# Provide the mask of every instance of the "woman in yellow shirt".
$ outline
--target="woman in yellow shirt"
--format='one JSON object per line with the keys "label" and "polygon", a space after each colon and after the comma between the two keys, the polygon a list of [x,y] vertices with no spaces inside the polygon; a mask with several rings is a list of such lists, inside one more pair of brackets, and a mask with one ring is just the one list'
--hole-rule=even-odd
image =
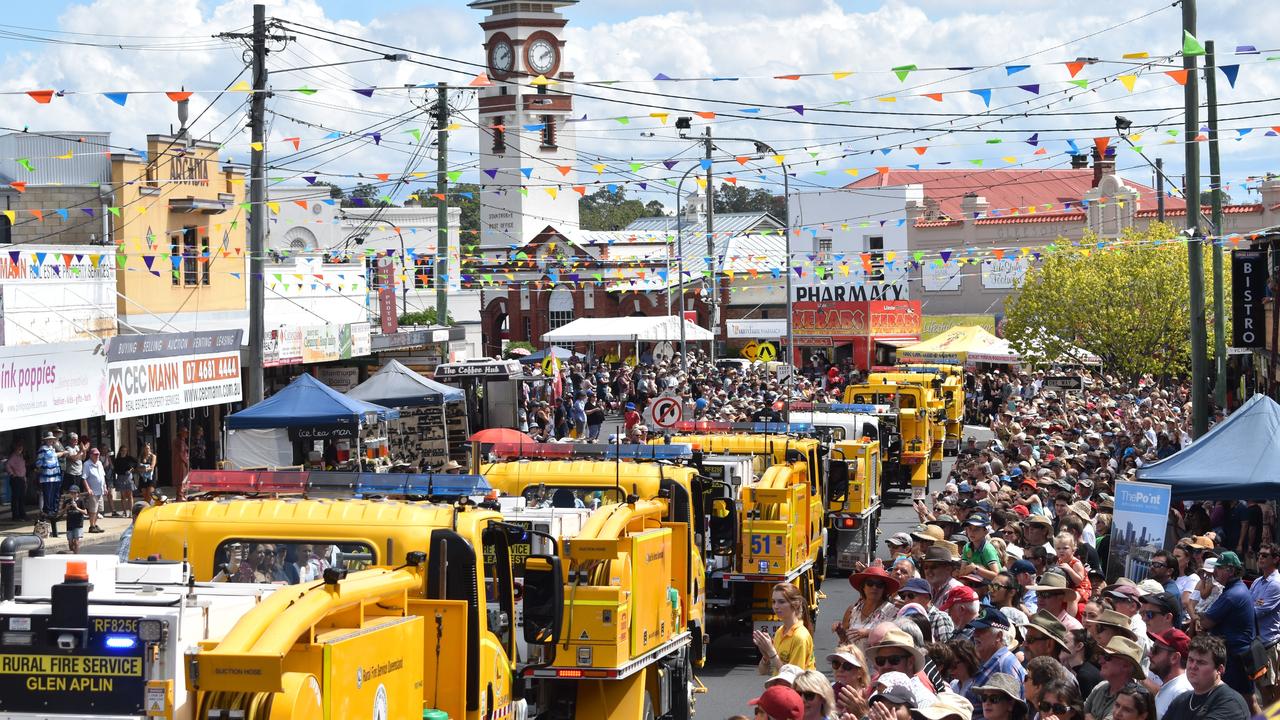
{"label": "woman in yellow shirt", "polygon": [[780,583],[774,586],[771,599],[773,612],[782,623],[772,638],[760,630],[753,631],[753,641],[761,653],[762,659],[757,667],[761,675],[773,675],[785,664],[795,665],[805,670],[816,670],[812,637],[808,622],[804,599],[798,588],[788,583]]}

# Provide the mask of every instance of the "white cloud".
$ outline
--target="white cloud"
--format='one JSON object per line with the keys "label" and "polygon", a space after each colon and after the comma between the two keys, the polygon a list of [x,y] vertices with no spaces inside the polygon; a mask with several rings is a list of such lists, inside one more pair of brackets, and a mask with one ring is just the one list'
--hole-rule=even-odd
{"label": "white cloud", "polygon": [[[818,112],[815,107],[852,99],[846,110],[912,112],[981,112],[985,106],[976,94],[949,95],[943,103],[905,96],[893,104],[868,100],[882,94],[933,92],[1040,82],[1040,99],[1018,90],[993,90],[992,108],[1024,100],[1037,101],[1016,107],[1037,111],[1068,76],[1063,66],[1035,65],[1084,55],[1117,60],[1126,51],[1172,52],[1180,43],[1179,18],[1176,7],[1120,29],[1073,41],[1160,6],[1155,3],[1121,7],[1099,0],[1030,3],[995,0],[958,9],[950,0],[891,0],[877,5],[798,0],[784,4],[763,0],[636,4],[619,0],[591,0],[590,6],[570,7],[565,66],[581,79],[638,79],[662,72],[672,76],[764,76],[739,82],[633,83],[613,88],[577,88],[582,94],[626,101],[621,103],[578,98],[575,109],[594,118],[644,114],[661,109],[731,111],[732,105],[623,93],[620,88],[774,105],[804,104],[809,124],[755,121],[716,122],[715,133],[761,138],[800,158],[806,145],[830,157],[845,139],[851,152],[918,144],[925,135],[817,125],[821,122],[903,127],[965,127],[980,119]],[[53,45],[13,45],[0,89],[137,90],[220,90],[242,66],[242,51],[210,40],[216,32],[243,28],[251,22],[251,0],[98,0],[68,8],[59,19],[60,30],[137,36],[152,30],[167,36],[139,42],[186,44],[191,50],[149,52]],[[276,112],[344,130],[355,130],[411,108],[404,92],[387,92],[368,100],[348,88],[369,84],[396,85],[444,80],[464,85],[472,70],[456,62],[438,62],[419,53],[482,63],[480,14],[454,3],[436,2],[387,14],[365,23],[339,17],[314,0],[270,2],[268,14],[347,35],[410,48],[418,60],[465,70],[454,74],[410,63],[372,62],[272,76],[276,89],[305,84],[323,91],[311,97],[281,92],[268,104]],[[111,129],[116,145],[142,147],[147,133],[167,130],[176,120],[173,104],[162,95],[134,95],[123,109],[101,96],[59,98],[46,107],[17,96],[0,108],[0,124],[37,129]],[[1109,127],[1117,110],[1141,120],[1138,108],[1180,106],[1181,91],[1159,73],[1141,78],[1132,97],[1115,84],[1056,105],[1048,111],[1099,110],[1101,115],[1013,118],[989,128],[1067,129],[1078,138],[1109,133],[1079,128]],[[578,124],[580,151],[618,158],[664,158],[689,148],[670,127],[645,118],[624,126],[612,121]],[[823,168],[984,158],[998,166],[1003,155],[1028,156],[1021,133],[1005,134],[1002,146],[987,146],[985,134],[955,134],[935,139],[923,160],[910,151],[825,162]],[[1280,24],[1280,4],[1224,0],[1201,12],[1201,38],[1222,37],[1220,53],[1229,53],[1236,44],[1271,45],[1259,30]],[[390,131],[382,148],[364,144],[349,154],[331,153],[300,162],[298,166],[340,172],[400,172],[407,159],[403,128]],[[1276,169],[1280,138],[1258,138],[1256,132],[1244,141],[1223,143],[1224,165],[1230,178]],[[1260,63],[1261,56],[1245,56],[1237,89],[1220,82],[1221,102],[1280,97],[1280,62]],[[271,59],[273,69],[368,58],[369,53],[301,36]],[[243,117],[230,117],[243,95],[221,100],[194,128],[199,135],[222,123],[213,137],[227,140],[236,159],[247,159]],[[1035,67],[1008,78],[1000,67],[972,74],[918,72],[901,84],[887,69],[912,62],[920,67],[1003,64],[1027,55]],[[271,137],[304,137],[303,151],[317,144],[324,131],[296,125],[278,116],[272,120]],[[1181,173],[1181,147],[1157,145],[1153,136],[1143,142],[1151,156],[1163,156],[1172,175]],[[454,135],[455,165],[469,160],[478,140],[469,128]],[[774,74],[859,70],[843,81],[824,76],[792,82],[770,79]],[[1223,108],[1223,118],[1274,111],[1274,102]],[[838,171],[825,179],[802,172],[798,184],[847,180]],[[1273,118],[1224,122],[1227,127],[1280,124]],[[1080,74],[1094,79],[1118,67],[1102,63]],[[213,96],[201,94],[193,100],[193,118]],[[801,120],[793,111],[764,111],[787,120]],[[748,152],[751,147],[727,142],[727,152]],[[282,158],[286,147],[276,144],[272,155]]]}

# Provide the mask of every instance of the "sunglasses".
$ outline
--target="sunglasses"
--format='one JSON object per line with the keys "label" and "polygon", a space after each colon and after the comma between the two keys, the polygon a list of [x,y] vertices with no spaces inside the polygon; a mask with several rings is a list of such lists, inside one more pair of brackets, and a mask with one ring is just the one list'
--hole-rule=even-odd
{"label": "sunglasses", "polygon": [[858,666],[855,665],[842,660],[832,660],[832,667],[833,671],[850,671],[855,670]]}
{"label": "sunglasses", "polygon": [[899,592],[899,596],[908,601],[913,601],[918,598],[923,598],[930,596],[924,593],[910,592]]}
{"label": "sunglasses", "polygon": [[986,693],[979,696],[981,702],[993,704],[1005,702],[1010,698],[1002,693]]}
{"label": "sunglasses", "polygon": [[877,656],[875,659],[875,663],[877,667],[882,667],[902,664],[904,662],[911,656],[908,655],[891,655],[887,656]]}
{"label": "sunglasses", "polygon": [[1069,707],[1061,703],[1040,702],[1038,706],[1041,713],[1047,714],[1051,712],[1057,715],[1061,715],[1069,711]]}
{"label": "sunglasses", "polygon": [[880,580],[869,579],[869,580],[864,581],[864,587],[872,587],[880,589],[884,589],[886,586],[884,582]]}
{"label": "sunglasses", "polygon": [[803,700],[807,702],[815,700],[821,697],[818,693],[810,691],[801,691],[800,694]]}
{"label": "sunglasses", "polygon": [[1003,584],[995,582],[990,582],[986,584],[992,589],[999,589],[1012,590],[1016,589],[1015,586]]}
{"label": "sunglasses", "polygon": [[1149,563],[1149,567],[1154,568],[1163,568],[1168,567],[1167,563],[1158,561],[1154,561]]}
{"label": "sunglasses", "polygon": [[1141,612],[1142,617],[1146,620],[1150,620],[1160,615],[1166,614],[1167,613],[1145,610]]}
{"label": "sunglasses", "polygon": [[1257,553],[1258,558],[1259,557],[1272,557],[1272,553],[1268,551],[1261,551]]}

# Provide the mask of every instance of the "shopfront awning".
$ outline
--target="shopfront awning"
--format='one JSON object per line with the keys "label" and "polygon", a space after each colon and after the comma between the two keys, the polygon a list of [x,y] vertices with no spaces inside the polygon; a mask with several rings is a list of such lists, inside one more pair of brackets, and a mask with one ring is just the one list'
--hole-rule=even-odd
{"label": "shopfront awning", "polygon": [[580,318],[542,335],[542,341],[549,343],[595,342],[652,342],[681,340],[680,322],[684,323],[685,340],[695,342],[713,341],[714,337],[711,332],[678,316],[645,317],[637,316],[613,318]]}

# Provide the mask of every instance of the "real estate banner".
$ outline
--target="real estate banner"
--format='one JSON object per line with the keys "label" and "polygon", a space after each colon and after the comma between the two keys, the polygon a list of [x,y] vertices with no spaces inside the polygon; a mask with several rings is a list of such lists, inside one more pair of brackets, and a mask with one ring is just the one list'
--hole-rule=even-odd
{"label": "real estate banner", "polygon": [[1123,576],[1138,582],[1147,577],[1152,554],[1163,549],[1171,502],[1171,487],[1163,484],[1128,481],[1116,481],[1115,507],[1110,534],[1110,552],[1107,561],[1107,581]]}
{"label": "real estate banner", "polygon": [[240,350],[241,331],[237,330],[112,337],[107,350],[107,383],[105,407],[107,419],[117,419],[239,401],[242,397]]}

